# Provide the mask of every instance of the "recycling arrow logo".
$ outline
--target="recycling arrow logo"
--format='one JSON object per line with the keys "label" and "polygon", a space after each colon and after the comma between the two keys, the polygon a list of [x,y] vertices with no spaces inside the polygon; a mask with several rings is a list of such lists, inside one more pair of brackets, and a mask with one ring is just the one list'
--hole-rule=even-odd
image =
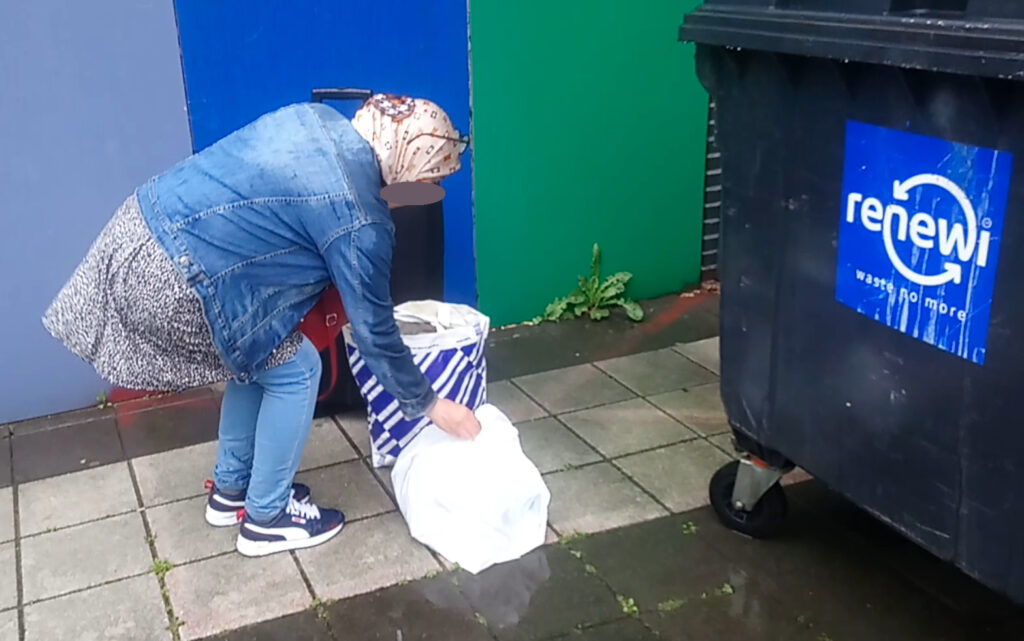
{"label": "recycling arrow logo", "polygon": [[[903,181],[895,181],[893,187],[893,198],[898,201],[907,202],[913,189],[929,185],[942,189],[954,197],[966,218],[967,228],[965,245],[972,254],[978,239],[978,220],[974,207],[962,189],[948,178],[935,174],[920,174]],[[886,253],[895,269],[904,277],[913,283],[923,286],[938,286],[951,282],[958,285],[962,280],[963,268],[958,262],[945,262],[942,273],[934,274],[922,274],[915,271],[903,262],[896,251],[894,242],[892,221],[894,213],[893,207],[888,207],[885,212],[882,228],[882,234]]]}

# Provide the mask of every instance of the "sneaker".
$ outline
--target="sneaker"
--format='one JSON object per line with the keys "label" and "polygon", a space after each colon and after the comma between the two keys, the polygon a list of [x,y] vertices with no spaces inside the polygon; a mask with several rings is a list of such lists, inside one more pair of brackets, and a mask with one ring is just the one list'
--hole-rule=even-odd
{"label": "sneaker", "polygon": [[[215,527],[224,527],[237,525],[242,519],[245,504],[246,492],[229,493],[218,489],[212,481],[208,480],[205,485],[209,493],[205,515],[207,523]],[[311,491],[309,487],[300,483],[292,483],[291,498],[297,501],[305,503],[311,499]]]}
{"label": "sneaker", "polygon": [[342,530],[345,520],[344,514],[338,510],[322,509],[311,503],[302,503],[293,499],[289,501],[284,511],[270,522],[265,524],[256,524],[247,513],[244,517],[236,543],[236,550],[246,557],[258,557],[289,550],[312,547],[330,540]]}

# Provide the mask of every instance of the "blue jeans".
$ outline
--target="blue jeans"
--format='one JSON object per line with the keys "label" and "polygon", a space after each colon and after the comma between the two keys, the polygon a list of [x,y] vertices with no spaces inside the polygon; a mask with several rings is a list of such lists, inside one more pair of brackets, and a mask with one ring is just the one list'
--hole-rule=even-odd
{"label": "blue jeans", "polygon": [[249,383],[228,382],[220,413],[218,457],[214,470],[214,481],[218,489],[228,492],[247,491],[245,509],[250,518],[258,523],[271,521],[284,510],[290,497],[291,487],[310,431],[322,368],[320,357],[315,347],[306,339],[294,357],[280,366],[261,372]]}

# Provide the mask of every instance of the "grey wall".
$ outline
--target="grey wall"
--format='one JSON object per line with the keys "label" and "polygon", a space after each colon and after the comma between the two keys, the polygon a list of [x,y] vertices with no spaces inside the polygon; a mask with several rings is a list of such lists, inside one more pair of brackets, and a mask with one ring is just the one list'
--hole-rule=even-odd
{"label": "grey wall", "polygon": [[91,405],[106,384],[43,329],[39,318],[118,205],[138,185],[191,152],[175,17],[172,0],[135,0],[83,2],[60,0],[5,0],[0,3],[0,220],[3,224],[0,234],[0,423]]}

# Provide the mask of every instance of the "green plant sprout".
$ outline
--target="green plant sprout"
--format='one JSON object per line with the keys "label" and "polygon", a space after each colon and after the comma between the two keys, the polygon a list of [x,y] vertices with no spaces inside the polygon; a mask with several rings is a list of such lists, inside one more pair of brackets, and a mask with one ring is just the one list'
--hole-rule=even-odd
{"label": "green plant sprout", "polygon": [[157,578],[162,580],[174,567],[173,563],[162,559],[155,559],[152,566],[151,571],[155,574]]}
{"label": "green plant sprout", "polygon": [[316,597],[311,604],[317,618],[325,623],[331,621],[327,611],[325,603],[320,599]]}
{"label": "green plant sprout", "polygon": [[560,538],[559,544],[563,546],[567,546],[572,543],[586,539],[589,534],[581,532],[575,531]]}
{"label": "green plant sprout", "polygon": [[620,595],[617,599],[622,609],[623,613],[629,616],[635,617],[639,615],[639,609],[634,599],[625,597]]}
{"label": "green plant sprout", "polygon": [[601,254],[599,246],[594,244],[590,277],[580,276],[578,287],[566,297],[559,298],[548,305],[543,315],[532,320],[534,324],[546,321],[555,322],[580,317],[587,313],[592,321],[600,321],[610,316],[612,307],[622,307],[629,318],[635,322],[641,322],[644,317],[643,308],[636,302],[623,296],[632,274],[628,272],[619,272],[610,276],[602,282],[601,277]]}
{"label": "green plant sprout", "polygon": [[170,621],[170,624],[164,628],[171,632],[171,633],[174,638],[179,638],[180,630],[181,627],[185,626],[185,621],[184,621],[175,617]]}

